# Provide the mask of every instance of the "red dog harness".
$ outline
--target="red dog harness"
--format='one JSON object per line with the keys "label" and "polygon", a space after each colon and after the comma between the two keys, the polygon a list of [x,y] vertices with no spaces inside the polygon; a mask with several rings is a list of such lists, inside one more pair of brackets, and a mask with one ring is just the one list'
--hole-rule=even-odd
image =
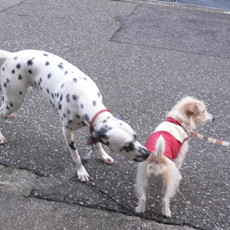
{"label": "red dog harness", "polygon": [[172,117],[168,117],[166,121],[162,123],[157,127],[155,131],[148,139],[145,146],[150,152],[155,152],[156,150],[156,142],[160,135],[162,135],[165,141],[165,150],[164,155],[168,157],[169,159],[173,160],[178,154],[182,145],[183,145],[184,141],[188,139],[188,137],[180,123]]}

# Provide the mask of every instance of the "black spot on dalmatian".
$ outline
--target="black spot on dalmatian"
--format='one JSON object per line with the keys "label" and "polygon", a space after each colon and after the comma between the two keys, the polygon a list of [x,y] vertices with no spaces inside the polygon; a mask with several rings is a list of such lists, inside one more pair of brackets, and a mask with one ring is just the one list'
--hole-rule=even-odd
{"label": "black spot on dalmatian", "polygon": [[20,75],[18,75],[18,80],[22,80],[24,78]]}
{"label": "black spot on dalmatian", "polygon": [[68,74],[68,71],[66,71],[65,70],[64,75]]}
{"label": "black spot on dalmatian", "polygon": [[86,122],[90,123],[89,115],[87,114],[86,113],[83,117],[83,118]]}
{"label": "black spot on dalmatian", "polygon": [[62,89],[64,86],[64,82],[61,86]]}
{"label": "black spot on dalmatian", "polygon": [[33,64],[33,63],[32,59],[31,59],[27,61],[27,65],[30,66],[34,65]]}
{"label": "black spot on dalmatian", "polygon": [[69,142],[69,145],[72,150],[76,150],[75,144],[72,140],[70,144]]}
{"label": "black spot on dalmatian", "polygon": [[47,57],[49,55],[45,53],[43,55]]}
{"label": "black spot on dalmatian", "polygon": [[21,67],[21,64],[17,64],[16,67],[18,69],[22,68]]}
{"label": "black spot on dalmatian", "polygon": [[53,93],[51,94],[52,98],[54,98],[54,94]]}
{"label": "black spot on dalmatian", "polygon": [[123,149],[127,152],[136,150],[134,148],[134,143],[132,142],[127,142],[129,143],[125,143],[125,146],[123,146]]}
{"label": "black spot on dalmatian", "polygon": [[75,116],[80,119],[80,116],[78,115]]}
{"label": "black spot on dalmatian", "polygon": [[49,95],[50,92],[48,88],[47,87],[47,92]]}
{"label": "black spot on dalmatian", "polygon": [[67,94],[66,97],[66,101],[69,102],[70,102],[70,94]]}
{"label": "black spot on dalmatian", "polygon": [[7,87],[7,83],[5,83],[2,85],[6,88]]}
{"label": "black spot on dalmatian", "polygon": [[48,66],[50,63],[47,61],[45,64],[45,66]]}
{"label": "black spot on dalmatian", "polygon": [[100,92],[98,92],[98,96],[100,99],[101,95]]}
{"label": "black spot on dalmatian", "polygon": [[7,77],[7,83],[11,82],[10,81]]}
{"label": "black spot on dalmatian", "polygon": [[107,121],[108,120],[103,120],[103,123],[106,123]]}
{"label": "black spot on dalmatian", "polygon": [[3,66],[2,71],[5,71],[5,67],[4,68]]}
{"label": "black spot on dalmatian", "polygon": [[52,75],[51,74],[50,72],[47,76],[48,79],[50,79]]}
{"label": "black spot on dalmatian", "polygon": [[96,101],[93,101],[93,106],[96,106],[97,102],[96,104]]}
{"label": "black spot on dalmatian", "polygon": [[13,103],[10,103],[10,106],[13,107]]}
{"label": "black spot on dalmatian", "polygon": [[62,93],[60,97],[60,103],[62,101],[63,97]]}
{"label": "black spot on dalmatian", "polygon": [[63,115],[64,119],[66,116],[64,113]]}
{"label": "black spot on dalmatian", "polygon": [[7,104],[6,109],[9,110],[10,110],[10,108]]}
{"label": "black spot on dalmatian", "polygon": [[58,107],[60,111],[62,108],[62,104],[59,104],[59,107]]}
{"label": "black spot on dalmatian", "polygon": [[15,70],[12,70],[12,74],[16,73],[15,72]]}
{"label": "black spot on dalmatian", "polygon": [[22,92],[20,90],[19,94],[22,95]]}
{"label": "black spot on dalmatian", "polygon": [[82,104],[80,105],[83,110],[84,106],[84,105]]}
{"label": "black spot on dalmatian", "polygon": [[13,58],[15,59],[13,60],[17,60],[17,56]]}
{"label": "black spot on dalmatian", "polygon": [[88,80],[85,76],[84,79],[84,80]]}
{"label": "black spot on dalmatian", "polygon": [[70,114],[70,112],[71,111],[67,110],[67,113]]}
{"label": "black spot on dalmatian", "polygon": [[69,123],[73,123],[73,121],[71,120],[68,121]]}
{"label": "black spot on dalmatian", "polygon": [[52,107],[55,108],[55,106],[53,102],[52,101],[48,101],[50,102]]}
{"label": "black spot on dalmatian", "polygon": [[76,95],[72,95],[73,100],[76,101],[78,98]]}
{"label": "black spot on dalmatian", "polygon": [[28,71],[31,75],[32,74],[32,70],[29,69]]}
{"label": "black spot on dalmatian", "polygon": [[73,78],[73,81],[76,82],[77,82],[77,78]]}
{"label": "black spot on dalmatian", "polygon": [[58,66],[62,71],[64,69],[63,64],[64,63],[60,63]]}

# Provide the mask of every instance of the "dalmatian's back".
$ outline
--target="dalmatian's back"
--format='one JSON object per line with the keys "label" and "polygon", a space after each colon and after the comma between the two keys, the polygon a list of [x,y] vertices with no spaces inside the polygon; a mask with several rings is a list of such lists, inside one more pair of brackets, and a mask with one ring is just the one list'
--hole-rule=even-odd
{"label": "dalmatian's back", "polygon": [[[74,66],[60,57],[47,52],[34,50],[24,50],[18,52],[12,53],[4,51],[0,51],[0,58],[6,59],[1,70],[1,83],[4,94],[8,100],[8,108],[12,108],[12,105],[19,108],[26,94],[28,86],[39,88],[46,99],[50,102],[52,106],[60,110],[60,104],[68,104],[60,102],[74,102],[87,99],[87,101],[92,101],[92,103],[99,105],[103,108],[105,107],[101,104],[102,98],[98,88],[94,82],[86,75]],[[80,101],[78,106],[87,105],[84,101]],[[14,95],[14,104],[10,99]],[[68,108],[64,109],[68,111]]]}

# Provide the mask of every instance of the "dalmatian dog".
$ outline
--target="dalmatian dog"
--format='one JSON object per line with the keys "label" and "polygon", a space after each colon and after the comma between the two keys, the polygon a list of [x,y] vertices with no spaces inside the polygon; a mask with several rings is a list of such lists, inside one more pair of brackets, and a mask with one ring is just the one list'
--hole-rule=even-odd
{"label": "dalmatian dog", "polygon": [[[0,51],[0,59],[6,59],[1,70],[1,83],[3,92],[4,100],[3,104],[0,109],[0,116],[7,117],[19,109],[25,97],[28,86],[38,88],[44,96],[58,112],[62,122],[62,129],[65,140],[76,166],[78,176],[81,181],[86,182],[89,180],[89,176],[82,163],[75,144],[73,132],[86,125],[90,127],[91,137],[91,141],[95,143],[101,157],[106,164],[113,164],[114,160],[103,150],[101,143],[105,144],[113,151],[124,156],[125,158],[139,162],[144,160],[148,157],[150,152],[136,140],[136,135],[134,130],[125,122],[113,116],[109,110],[103,105],[101,93],[94,82],[77,68],[63,59],[55,55],[43,51],[29,50],[24,50],[13,53],[5,51]],[[4,144],[6,141],[2,134],[0,136],[0,143]]]}

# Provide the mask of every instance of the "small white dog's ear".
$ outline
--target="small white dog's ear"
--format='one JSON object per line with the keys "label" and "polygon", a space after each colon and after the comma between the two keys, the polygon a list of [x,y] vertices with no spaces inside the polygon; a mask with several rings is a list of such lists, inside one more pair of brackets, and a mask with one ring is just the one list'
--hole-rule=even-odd
{"label": "small white dog's ear", "polygon": [[191,115],[198,115],[199,113],[198,105],[195,101],[194,103],[190,104],[187,111],[187,115],[189,119],[189,128],[192,130],[194,130],[196,127],[194,120],[194,116]]}
{"label": "small white dog's ear", "polygon": [[189,114],[195,114],[196,115],[198,111],[198,107],[197,103],[192,103],[194,104],[189,105],[188,110]]}

